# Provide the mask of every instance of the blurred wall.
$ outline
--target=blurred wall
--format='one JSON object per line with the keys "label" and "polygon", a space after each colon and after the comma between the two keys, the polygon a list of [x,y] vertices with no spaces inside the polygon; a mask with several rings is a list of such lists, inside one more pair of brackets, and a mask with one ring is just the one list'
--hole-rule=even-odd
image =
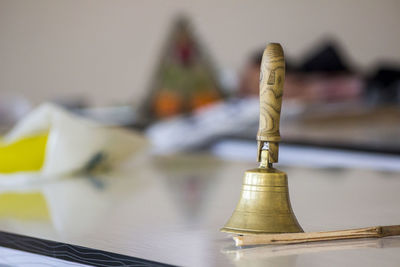
{"label": "blurred wall", "polygon": [[188,1],[144,0],[140,1],[102,0],[59,1],[49,0],[0,0],[0,91],[10,91],[22,93],[36,103],[49,99],[77,96],[87,97],[95,105],[130,101],[137,104],[144,95],[166,35],[176,14],[185,13],[191,18],[198,35],[214,60],[218,68],[239,72],[249,53],[271,41],[282,43],[287,54],[296,59],[309,50],[312,44],[325,37],[337,37],[355,64],[364,69],[379,60],[400,61],[400,0],[385,0],[287,1]]}

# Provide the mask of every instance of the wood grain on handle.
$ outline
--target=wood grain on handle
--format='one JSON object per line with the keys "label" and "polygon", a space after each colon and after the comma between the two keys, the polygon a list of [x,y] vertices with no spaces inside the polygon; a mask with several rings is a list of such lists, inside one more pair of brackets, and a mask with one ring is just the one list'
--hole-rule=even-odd
{"label": "wood grain on handle", "polygon": [[251,235],[235,236],[233,237],[237,246],[257,245],[270,244],[285,244],[298,243],[322,241],[339,240],[347,239],[364,238],[379,238],[383,237],[400,235],[400,225],[393,225],[391,226],[379,226],[355,229],[321,232],[290,233],[284,234],[265,234]]}
{"label": "wood grain on handle", "polygon": [[260,161],[260,155],[262,147],[265,141],[269,143],[269,163],[278,162],[278,143],[281,139],[279,129],[282,100],[284,80],[285,76],[285,65],[283,49],[279,43],[269,43],[265,49],[263,55],[260,72],[260,108],[259,129],[257,134],[258,148],[258,161]]}

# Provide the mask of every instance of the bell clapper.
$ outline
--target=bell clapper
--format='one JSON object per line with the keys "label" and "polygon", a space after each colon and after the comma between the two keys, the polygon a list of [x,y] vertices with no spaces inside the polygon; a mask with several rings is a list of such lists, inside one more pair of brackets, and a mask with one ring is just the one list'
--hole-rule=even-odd
{"label": "bell clapper", "polygon": [[272,162],[269,161],[269,153],[268,149],[262,149],[260,154],[261,156],[261,158],[259,168],[272,168]]}

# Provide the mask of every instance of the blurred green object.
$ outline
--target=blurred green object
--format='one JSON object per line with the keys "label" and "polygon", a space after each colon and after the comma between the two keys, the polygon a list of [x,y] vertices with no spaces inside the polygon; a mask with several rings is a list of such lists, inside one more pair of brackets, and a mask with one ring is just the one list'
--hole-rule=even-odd
{"label": "blurred green object", "polygon": [[156,120],[174,116],[183,113],[188,113],[214,102],[221,100],[224,96],[216,77],[216,73],[207,55],[196,39],[189,24],[187,19],[180,17],[176,22],[168,39],[157,70],[150,86],[150,93],[142,108],[142,115],[143,119],[150,122]]}

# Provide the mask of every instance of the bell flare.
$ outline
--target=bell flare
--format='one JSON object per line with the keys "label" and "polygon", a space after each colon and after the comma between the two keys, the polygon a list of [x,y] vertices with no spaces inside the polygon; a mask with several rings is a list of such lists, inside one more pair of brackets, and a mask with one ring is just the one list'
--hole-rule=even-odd
{"label": "bell flare", "polygon": [[243,179],[243,183],[241,195],[239,202],[231,217],[221,231],[224,232],[239,234],[256,234],[279,233],[294,233],[303,231],[296,218],[291,206],[289,197],[288,182],[286,173],[274,168],[259,168],[246,171]]}

